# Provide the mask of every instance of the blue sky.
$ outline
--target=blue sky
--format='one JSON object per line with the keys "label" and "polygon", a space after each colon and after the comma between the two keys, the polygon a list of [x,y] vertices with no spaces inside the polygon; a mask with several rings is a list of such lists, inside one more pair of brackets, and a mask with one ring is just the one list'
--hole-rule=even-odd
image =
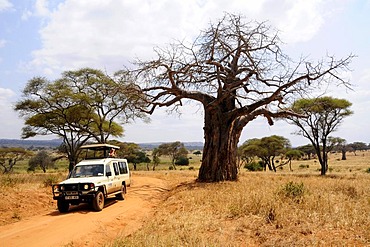
{"label": "blue sky", "polygon": [[[124,0],[15,0],[0,0],[0,138],[19,139],[24,122],[12,108],[21,95],[21,91],[29,79],[35,76],[44,76],[50,79],[56,79],[65,70],[91,67],[113,72],[137,58],[146,59],[153,58],[153,47],[166,45],[176,39],[189,41],[211,22],[223,16],[224,11],[244,15],[252,20],[267,21],[281,31],[281,37],[285,43],[282,49],[290,55],[297,58],[302,54],[314,59],[318,59],[330,53],[342,58],[352,53],[358,55],[351,65],[352,71],[344,75],[352,80],[354,91],[347,91],[343,88],[329,87],[326,94],[339,98],[345,98],[352,102],[354,115],[345,119],[337,132],[332,136],[339,136],[350,142],[359,141],[370,143],[369,121],[368,112],[370,101],[370,0],[260,0],[230,0],[226,1],[220,0],[148,0],[144,1]],[[203,141],[203,123],[202,112],[195,107],[187,106],[180,117],[166,115],[164,109],[154,113],[150,124],[139,122],[125,126],[125,135],[121,140],[137,142],[172,141]],[[242,135],[241,140],[278,134],[289,138],[295,146],[309,143],[305,138],[290,134],[296,129],[283,122],[278,122],[273,126],[268,126],[264,119],[259,118],[246,127]],[[39,137],[35,139],[46,139]]]}

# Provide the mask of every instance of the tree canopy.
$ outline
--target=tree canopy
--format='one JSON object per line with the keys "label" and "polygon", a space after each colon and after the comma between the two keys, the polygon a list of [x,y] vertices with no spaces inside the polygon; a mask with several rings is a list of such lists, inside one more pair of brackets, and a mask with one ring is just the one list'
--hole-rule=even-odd
{"label": "tree canopy", "polygon": [[210,182],[237,179],[237,145],[243,128],[251,121],[260,116],[264,117],[271,126],[274,122],[274,118],[294,115],[297,114],[281,107],[293,98],[298,97],[312,89],[334,81],[349,86],[348,82],[341,78],[341,72],[347,69],[353,57],[352,55],[337,61],[332,55],[317,62],[302,58],[297,62],[292,61],[281,49],[281,42],[276,31],[266,23],[249,22],[239,15],[226,14],[222,19],[209,25],[192,43],[178,42],[165,47],[156,49],[157,58],[150,61],[138,61],[136,73],[137,82],[142,88],[151,107],[147,112],[152,113],[158,107],[170,107],[175,110],[188,100],[195,101],[203,106],[204,118],[204,136],[205,140],[202,162],[197,181]]}
{"label": "tree canopy", "polygon": [[252,157],[256,156],[262,160],[264,165],[264,169],[266,170],[266,167],[276,172],[275,159],[276,156],[283,155],[287,149],[291,147],[289,140],[281,136],[273,135],[274,136],[264,137],[258,140],[257,138],[248,140],[239,148],[242,155],[248,157]]}
{"label": "tree canopy", "polygon": [[86,68],[75,71],[67,71],[63,73],[60,79],[50,81],[45,78],[39,77],[35,77],[28,82],[23,91],[23,98],[16,103],[15,110],[19,112],[21,116],[25,118],[25,126],[22,132],[22,138],[28,138],[37,135],[44,135],[53,134],[62,138],[71,164],[76,163],[80,146],[93,137],[97,143],[105,143],[110,136],[123,136],[123,130],[121,124],[126,123],[136,118],[146,118],[141,109],[145,108],[145,103],[142,99],[139,88],[133,82],[125,71],[121,71],[112,77],[105,74],[101,71],[89,68]]}
{"label": "tree canopy", "polygon": [[154,152],[160,156],[164,155],[168,155],[171,159],[171,163],[173,168],[176,169],[176,161],[183,157],[187,157],[188,152],[183,143],[176,141],[177,142],[168,143],[164,143],[158,146],[158,148]]}

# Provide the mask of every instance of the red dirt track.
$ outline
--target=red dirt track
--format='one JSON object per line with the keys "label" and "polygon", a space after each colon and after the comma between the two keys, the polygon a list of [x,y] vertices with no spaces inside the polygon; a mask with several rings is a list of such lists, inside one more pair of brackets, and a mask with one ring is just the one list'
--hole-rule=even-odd
{"label": "red dirt track", "polygon": [[141,227],[145,219],[151,212],[154,207],[160,202],[164,195],[163,192],[168,191],[168,187],[164,181],[159,179],[146,177],[134,177],[133,184],[129,187],[124,201],[118,201],[114,199],[108,199],[104,208],[101,212],[95,212],[90,210],[87,205],[72,206],[67,214],[62,214],[56,209],[46,214],[31,217],[21,221],[11,224],[0,226],[0,246],[8,247],[25,246],[29,247],[36,246],[63,246],[69,244],[73,244],[73,246],[97,246],[118,236],[126,236],[132,233]]}

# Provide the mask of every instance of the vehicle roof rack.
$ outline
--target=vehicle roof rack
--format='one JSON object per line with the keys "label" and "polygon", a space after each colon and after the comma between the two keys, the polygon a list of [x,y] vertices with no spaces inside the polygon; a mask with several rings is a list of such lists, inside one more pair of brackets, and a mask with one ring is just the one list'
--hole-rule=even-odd
{"label": "vehicle roof rack", "polygon": [[105,150],[112,149],[112,148],[117,150],[121,148],[118,146],[113,145],[109,144],[87,144],[89,145],[84,145],[79,148],[83,149],[98,150]]}
{"label": "vehicle roof rack", "polygon": [[[103,143],[105,144],[92,144],[84,145],[79,148],[87,150],[86,151],[85,159],[107,158],[112,157],[116,157],[116,150],[120,149],[120,147],[115,145],[107,144]],[[92,157],[88,157],[88,150],[92,150],[94,153]],[[102,156],[98,157],[96,156],[98,151],[102,151]]]}

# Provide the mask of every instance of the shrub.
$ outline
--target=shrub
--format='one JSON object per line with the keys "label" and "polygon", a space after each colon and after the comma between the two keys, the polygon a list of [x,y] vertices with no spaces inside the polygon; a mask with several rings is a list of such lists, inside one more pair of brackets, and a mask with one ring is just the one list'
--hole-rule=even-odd
{"label": "shrub", "polygon": [[368,173],[370,173],[370,167],[365,171]]}
{"label": "shrub", "polygon": [[244,167],[246,169],[250,171],[262,171],[263,169],[263,163],[262,161],[256,162],[252,161],[254,162],[247,163]]}
{"label": "shrub", "polygon": [[309,165],[301,164],[299,166],[300,169],[309,168]]}
{"label": "shrub", "polygon": [[287,198],[289,198],[298,203],[302,201],[303,199],[303,197],[306,192],[303,182],[301,183],[296,183],[292,181],[290,181],[283,186],[278,193],[283,196]]}
{"label": "shrub", "polygon": [[189,159],[186,157],[182,157],[184,156],[180,157],[175,161],[175,165],[184,166],[190,165],[189,164]]}

